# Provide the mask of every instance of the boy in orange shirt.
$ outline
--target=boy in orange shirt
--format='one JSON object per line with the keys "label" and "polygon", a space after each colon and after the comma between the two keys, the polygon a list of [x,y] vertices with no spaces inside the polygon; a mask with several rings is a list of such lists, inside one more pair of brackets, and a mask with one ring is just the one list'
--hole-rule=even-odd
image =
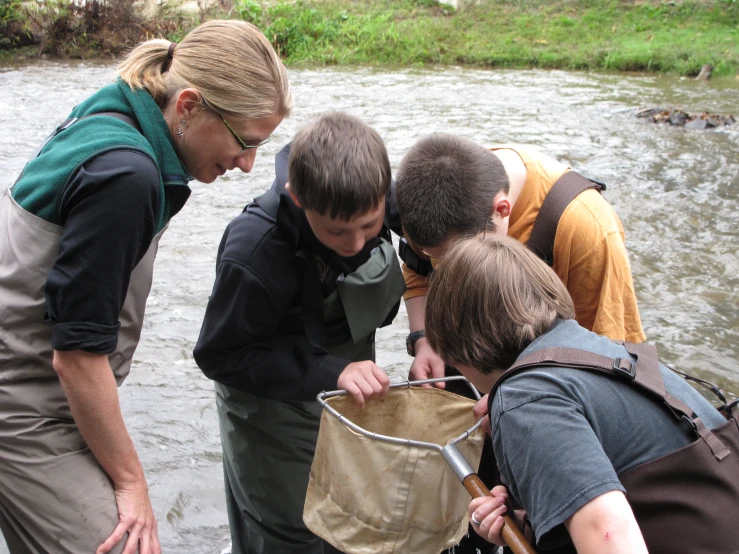
{"label": "boy in orange shirt", "polygon": [[[526,244],[543,201],[555,181],[571,168],[533,150],[516,146],[503,146],[487,149],[463,138],[437,133],[418,142],[402,160],[396,183],[397,200],[405,233],[416,253],[435,262],[457,236],[486,232],[509,235]],[[565,284],[574,301],[577,321],[585,328],[615,340],[643,341],[645,336],[641,325],[621,221],[613,209],[596,190],[587,190],[575,198],[561,216],[554,243],[553,269]],[[404,297],[408,313],[411,333],[422,331],[427,279],[403,265],[407,288]],[[443,374],[443,364],[418,333],[409,350],[416,358],[411,370],[414,379]]]}
{"label": "boy in orange shirt", "polygon": [[[545,198],[557,180],[571,168],[528,148],[507,145],[487,149],[463,138],[445,134],[434,134],[418,142],[402,159],[396,182],[397,201],[404,232],[416,255],[435,264],[457,237],[484,233],[508,235],[526,245]],[[589,330],[612,339],[639,342],[645,340],[639,316],[622,224],[616,213],[597,190],[590,189],[581,193],[566,207],[559,220],[553,242],[552,268],[564,283],[572,298],[578,323]],[[420,275],[405,263],[403,269],[406,285],[405,301],[409,320],[408,353],[415,357],[410,372],[413,380],[444,376],[445,363],[434,353],[424,335],[424,314],[428,287],[427,276]],[[476,552],[471,539],[463,541],[457,552]],[[483,479],[489,486],[496,477],[483,475]],[[491,454],[483,451],[483,460]]]}

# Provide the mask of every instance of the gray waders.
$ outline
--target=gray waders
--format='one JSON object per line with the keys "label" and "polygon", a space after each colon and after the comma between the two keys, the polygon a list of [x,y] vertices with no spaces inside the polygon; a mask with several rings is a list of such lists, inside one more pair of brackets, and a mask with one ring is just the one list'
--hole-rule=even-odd
{"label": "gray waders", "polygon": [[[118,513],[112,482],[90,451],[73,420],[67,400],[52,364],[51,326],[43,320],[46,306],[43,292],[49,270],[58,255],[63,228],[48,222],[22,209],[12,198],[9,191],[0,194],[0,527],[12,554],[71,554],[92,553],[113,531],[118,523]],[[161,232],[133,272],[120,318],[118,346],[108,359],[119,386],[126,379],[141,331],[146,300],[151,286],[153,265]],[[119,553],[125,539],[110,552]]]}
{"label": "gray waders", "polygon": [[[317,401],[281,401],[262,398],[216,383],[216,396],[224,458],[224,476],[233,554],[320,554],[338,551],[308,530],[302,519],[307,486],[318,434],[321,409]],[[353,361],[374,360],[374,333],[399,301],[405,287],[397,258],[391,244],[384,240],[373,252],[369,260],[353,273],[337,279],[337,289],[323,300],[323,319],[327,328],[346,317],[350,333],[342,333],[340,342],[324,333],[321,346],[331,355]]]}

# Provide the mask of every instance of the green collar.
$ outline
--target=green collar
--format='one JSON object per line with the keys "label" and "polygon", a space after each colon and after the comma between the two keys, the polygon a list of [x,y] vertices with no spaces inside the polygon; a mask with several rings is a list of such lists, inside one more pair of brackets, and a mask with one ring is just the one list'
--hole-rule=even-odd
{"label": "green collar", "polygon": [[146,90],[140,89],[133,90],[119,77],[117,86],[131,107],[145,137],[153,149],[157,158],[161,164],[160,171],[166,183],[175,180],[174,176],[181,176],[181,180],[186,182],[192,179],[184,165],[178,157],[174,145],[170,130],[160,108]]}

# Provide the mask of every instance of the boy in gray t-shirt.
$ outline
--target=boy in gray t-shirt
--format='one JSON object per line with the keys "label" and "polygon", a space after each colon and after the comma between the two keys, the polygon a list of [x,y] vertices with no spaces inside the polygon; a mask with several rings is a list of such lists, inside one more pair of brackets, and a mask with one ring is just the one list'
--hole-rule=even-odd
{"label": "boy in gray t-shirt", "polygon": [[[505,487],[495,487],[492,497],[473,499],[468,512],[475,531],[492,543],[503,544],[500,534],[509,493],[526,511],[539,548],[565,547],[580,553],[644,553],[655,548],[635,517],[623,483],[624,473],[638,467],[637,472],[697,441],[694,426],[672,413],[658,397],[630,383],[626,376],[612,376],[592,370],[541,365],[511,374],[494,389],[496,382],[520,358],[545,348],[564,348],[597,355],[640,371],[663,384],[667,394],[705,424],[706,429],[715,429],[727,423],[726,418],[685,381],[663,365],[633,356],[634,349],[590,332],[576,323],[571,298],[558,276],[524,246],[508,237],[469,238],[458,243],[444,256],[431,283],[426,311],[426,337],[445,363],[458,368],[481,392],[493,392],[476,406],[478,416],[489,410],[495,455]],[[733,459],[725,467],[737,465]],[[645,354],[650,347],[639,347]],[[651,493],[655,487],[641,489]]]}
{"label": "boy in gray t-shirt", "polygon": [[[527,370],[507,379],[490,399],[490,414],[494,447],[503,480],[508,486],[509,493],[528,509],[528,516],[536,535],[538,545],[544,548],[556,546],[570,540],[563,524],[589,501],[609,491],[627,492],[617,477],[629,469],[677,450],[695,441],[695,433],[689,425],[672,417],[660,402],[620,380],[585,370],[554,367]],[[623,347],[580,326],[573,320],[558,320],[551,330],[540,336],[522,352],[521,356],[552,346],[575,348],[615,358],[631,358]],[[666,367],[660,366],[667,390],[691,406],[710,429],[725,424],[726,419],[683,379]]]}

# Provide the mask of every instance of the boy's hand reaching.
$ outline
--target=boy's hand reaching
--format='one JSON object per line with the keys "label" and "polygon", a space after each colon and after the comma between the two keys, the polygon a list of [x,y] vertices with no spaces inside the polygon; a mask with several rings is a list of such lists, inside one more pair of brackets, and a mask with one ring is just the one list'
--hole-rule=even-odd
{"label": "boy's hand reaching", "polygon": [[[433,378],[445,377],[445,365],[442,359],[436,354],[428,343],[427,339],[421,337],[416,343],[414,347],[416,355],[410,369],[409,380],[423,380]],[[445,388],[445,382],[437,382],[436,387],[441,389]],[[432,386],[427,384],[424,388],[429,388]]]}
{"label": "boy's hand reaching", "polygon": [[364,408],[366,400],[379,397],[385,396],[389,390],[390,380],[386,373],[372,361],[367,360],[365,361],[350,363],[339,376],[337,386],[352,395],[354,399],[360,407]]}
{"label": "boy's hand reaching", "polygon": [[488,401],[489,395],[487,394],[478,400],[473,409],[473,416],[476,421],[484,417],[481,427],[484,433],[488,435],[492,435],[491,423],[488,414]]}

